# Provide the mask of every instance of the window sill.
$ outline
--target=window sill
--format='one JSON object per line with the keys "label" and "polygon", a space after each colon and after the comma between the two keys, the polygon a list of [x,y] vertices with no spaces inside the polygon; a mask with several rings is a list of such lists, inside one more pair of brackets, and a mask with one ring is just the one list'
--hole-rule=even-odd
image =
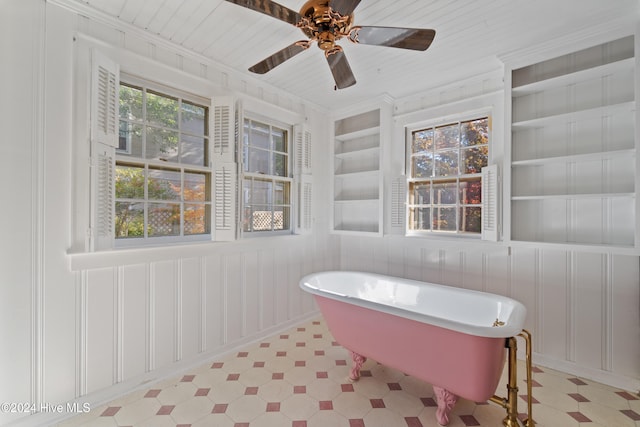
{"label": "window sill", "polygon": [[253,239],[243,239],[227,242],[208,241],[204,242],[185,242],[177,244],[158,246],[144,246],[124,248],[119,248],[94,252],[81,252],[67,251],[70,271],[77,271],[104,268],[112,268],[121,266],[173,260],[184,258],[195,258],[220,253],[228,253],[232,245],[234,251],[246,249],[254,250],[267,249],[273,246],[274,241],[304,238],[308,235],[286,234],[269,238]]}

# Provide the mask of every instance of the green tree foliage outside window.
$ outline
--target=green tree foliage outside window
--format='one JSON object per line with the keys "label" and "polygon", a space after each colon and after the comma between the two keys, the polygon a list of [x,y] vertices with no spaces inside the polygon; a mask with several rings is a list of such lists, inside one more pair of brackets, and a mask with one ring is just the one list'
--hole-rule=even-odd
{"label": "green tree foliage outside window", "polygon": [[409,182],[409,226],[410,230],[466,233],[481,233],[481,169],[488,165],[489,145],[489,117],[447,124],[413,131],[410,143]]}
{"label": "green tree foliage outside window", "polygon": [[211,209],[211,175],[208,152],[208,108],[177,97],[173,97],[132,85],[120,84],[120,142],[117,153],[116,171],[115,238],[143,238],[165,236],[183,236],[209,233]]}

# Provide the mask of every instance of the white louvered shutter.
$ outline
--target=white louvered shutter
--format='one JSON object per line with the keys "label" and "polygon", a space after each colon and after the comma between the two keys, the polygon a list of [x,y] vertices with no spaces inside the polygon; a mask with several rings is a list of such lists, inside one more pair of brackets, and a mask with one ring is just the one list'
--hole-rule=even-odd
{"label": "white louvered shutter", "polygon": [[313,224],[312,197],[313,184],[312,179],[312,175],[308,174],[304,174],[297,177],[296,181],[298,206],[298,215],[296,223],[296,228],[295,232],[298,234],[307,234],[311,233]]}
{"label": "white louvered shutter", "polygon": [[118,119],[119,109],[119,65],[94,49],[92,52],[91,101],[90,133],[91,137],[91,200],[90,243],[92,251],[104,250],[113,248],[114,239],[115,205],[115,149],[118,145],[119,135]]}
{"label": "white louvered shutter", "polygon": [[391,188],[391,234],[405,234],[406,200],[407,182],[405,176],[399,176],[392,181]]}
{"label": "white louvered shutter", "polygon": [[295,157],[294,174],[311,174],[311,135],[306,126],[302,125],[294,125]]}
{"label": "white louvered shutter", "polygon": [[498,179],[498,169],[497,165],[493,165],[482,168],[482,231],[481,235],[483,240],[498,241],[499,231],[499,202]]}
{"label": "white louvered shutter", "polygon": [[237,221],[237,165],[235,158],[236,121],[234,112],[233,99],[229,97],[219,97],[213,100],[213,149],[214,189],[214,240],[219,241],[231,241],[236,239]]}
{"label": "white louvered shutter", "polygon": [[311,163],[311,147],[312,139],[311,134],[305,125],[294,125],[294,176],[296,189],[297,207],[297,217],[295,231],[296,234],[306,234],[311,233],[313,224],[312,195],[313,191],[313,181]]}

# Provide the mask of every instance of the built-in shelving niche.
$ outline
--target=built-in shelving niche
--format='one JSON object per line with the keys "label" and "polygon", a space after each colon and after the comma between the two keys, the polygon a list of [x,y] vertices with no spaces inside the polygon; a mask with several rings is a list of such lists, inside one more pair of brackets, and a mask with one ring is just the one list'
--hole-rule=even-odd
{"label": "built-in shelving niche", "polygon": [[511,138],[511,240],[542,243],[557,243],[632,250],[636,247],[636,192],[637,188],[635,70],[634,37],[630,36],[532,65],[513,70],[511,74],[512,131]]}
{"label": "built-in shelving niche", "polygon": [[382,234],[382,198],[381,149],[381,109],[375,109],[370,111],[340,118],[334,121],[333,156],[333,204],[332,231],[340,233],[359,233]]}

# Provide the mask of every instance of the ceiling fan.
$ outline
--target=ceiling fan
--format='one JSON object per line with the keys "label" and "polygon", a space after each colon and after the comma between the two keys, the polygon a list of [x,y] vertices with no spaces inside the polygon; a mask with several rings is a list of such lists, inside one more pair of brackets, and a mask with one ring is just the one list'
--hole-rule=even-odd
{"label": "ceiling fan", "polygon": [[336,84],[335,89],[343,89],[355,84],[356,80],[341,46],[335,43],[341,38],[345,38],[354,43],[424,51],[429,47],[435,36],[435,31],[430,29],[422,29],[370,26],[353,26],[353,12],[361,0],[307,0],[298,13],[271,0],[225,0],[238,5],[270,16],[298,27],[304,32],[308,40],[297,41],[254,65],[248,70],[258,74],[264,74],[296,55],[309,48],[313,42],[317,42],[319,48],[323,50]]}

